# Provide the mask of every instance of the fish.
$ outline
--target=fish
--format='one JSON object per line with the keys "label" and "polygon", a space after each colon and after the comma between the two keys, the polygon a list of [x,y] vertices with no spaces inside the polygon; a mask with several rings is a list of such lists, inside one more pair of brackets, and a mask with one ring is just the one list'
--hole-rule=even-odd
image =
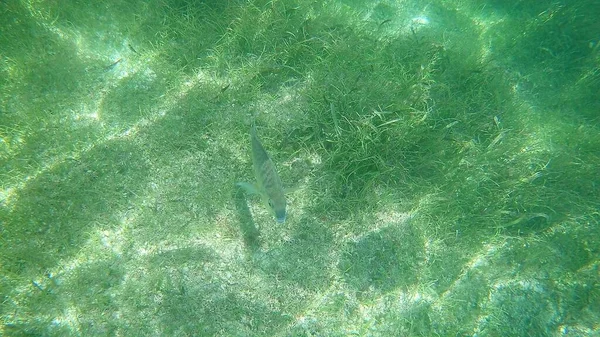
{"label": "fish", "polygon": [[287,203],[283,186],[274,164],[271,158],[262,145],[257,135],[256,126],[253,121],[250,132],[251,149],[253,166],[256,182],[253,184],[245,182],[240,182],[235,185],[242,188],[249,194],[259,194],[266,206],[275,217],[277,223],[281,224],[285,222],[286,218],[286,209]]}

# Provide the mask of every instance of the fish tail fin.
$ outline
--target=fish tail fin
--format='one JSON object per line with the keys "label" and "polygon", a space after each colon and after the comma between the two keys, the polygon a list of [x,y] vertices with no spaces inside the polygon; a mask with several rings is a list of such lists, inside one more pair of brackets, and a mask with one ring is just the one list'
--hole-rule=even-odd
{"label": "fish tail fin", "polygon": [[251,129],[250,131],[252,136],[256,137],[257,133],[256,128],[256,115],[254,115],[252,116],[251,125]]}
{"label": "fish tail fin", "polygon": [[253,137],[257,137],[256,125],[255,124],[253,120],[251,127],[251,134]]}

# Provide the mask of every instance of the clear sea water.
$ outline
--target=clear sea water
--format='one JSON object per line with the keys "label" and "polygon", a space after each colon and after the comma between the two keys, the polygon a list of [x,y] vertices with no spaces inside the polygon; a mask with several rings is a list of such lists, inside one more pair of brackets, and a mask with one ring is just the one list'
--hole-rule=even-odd
{"label": "clear sea water", "polygon": [[[353,1],[234,1],[55,1],[11,0],[0,2],[0,336],[600,336],[600,26],[598,1]],[[259,199],[235,188],[237,182],[253,180],[248,129],[253,120],[287,190],[286,222],[278,223]]]}

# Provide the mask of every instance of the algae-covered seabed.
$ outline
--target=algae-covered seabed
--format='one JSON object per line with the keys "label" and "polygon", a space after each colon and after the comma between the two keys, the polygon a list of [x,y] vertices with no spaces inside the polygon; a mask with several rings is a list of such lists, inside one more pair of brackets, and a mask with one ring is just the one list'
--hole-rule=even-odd
{"label": "algae-covered seabed", "polygon": [[[600,336],[600,191],[600,22],[598,1],[337,1],[1,1],[0,5],[0,336]],[[235,190],[235,182],[252,180],[248,129],[254,115],[260,136],[288,189],[288,220],[278,225],[258,199]]]}

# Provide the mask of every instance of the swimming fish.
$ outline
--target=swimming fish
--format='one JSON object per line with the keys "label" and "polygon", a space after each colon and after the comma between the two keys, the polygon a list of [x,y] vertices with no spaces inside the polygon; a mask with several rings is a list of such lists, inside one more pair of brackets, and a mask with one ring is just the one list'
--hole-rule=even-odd
{"label": "swimming fish", "polygon": [[282,183],[278,175],[274,164],[270,157],[260,142],[257,135],[255,125],[253,122],[250,132],[251,137],[252,158],[254,171],[256,180],[256,184],[252,184],[245,182],[236,183],[237,186],[242,188],[252,194],[259,194],[267,207],[275,216],[277,223],[284,223],[286,216],[286,200]]}

